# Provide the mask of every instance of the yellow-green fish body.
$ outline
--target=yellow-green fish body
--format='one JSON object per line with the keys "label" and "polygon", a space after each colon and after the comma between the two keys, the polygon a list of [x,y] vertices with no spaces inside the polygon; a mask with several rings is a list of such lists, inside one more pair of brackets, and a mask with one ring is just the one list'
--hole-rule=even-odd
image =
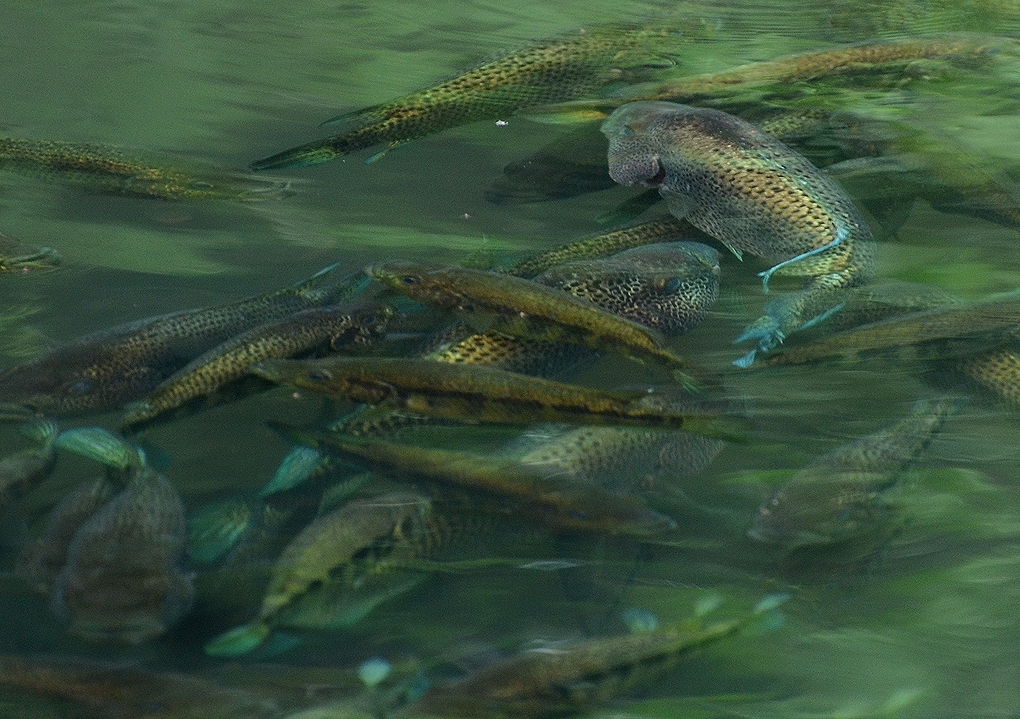
{"label": "yellow-green fish body", "polygon": [[226,389],[248,376],[248,368],[263,360],[313,355],[325,349],[337,351],[349,345],[365,344],[385,335],[386,320],[393,314],[388,307],[335,305],[303,310],[237,335],[208,351],[168,378],[152,393],[133,407],[124,421],[124,429],[137,430],[169,412],[193,403],[208,406],[215,404]]}
{"label": "yellow-green fish body", "polygon": [[0,401],[22,405],[49,415],[67,415],[112,409],[152,392],[166,379],[198,356],[239,333],[308,308],[334,304],[350,296],[352,284],[333,266],[308,279],[286,288],[217,307],[188,310],[133,322],[97,332],[72,341],[37,358],[0,372]]}
{"label": "yellow-green fish body", "polygon": [[383,104],[363,109],[336,119],[363,121],[361,125],[344,133],[282,152],[251,164],[255,170],[313,165],[383,143],[393,146],[443,130],[479,120],[505,118],[524,108],[582,97],[623,78],[623,71],[662,62],[664,55],[675,50],[688,41],[680,38],[679,29],[662,24],[647,25],[610,25],[590,27],[562,37],[544,41],[481,64],[437,85]]}
{"label": "yellow-green fish body", "polygon": [[339,398],[376,404],[385,402],[396,409],[413,414],[460,421],[529,424],[540,422],[565,422],[583,424],[629,424],[649,426],[670,426],[701,434],[731,437],[732,430],[709,414],[648,406],[648,391],[608,391],[523,375],[481,365],[441,363],[424,359],[336,357],[317,360],[276,360],[260,363],[251,369],[254,373],[267,379]]}
{"label": "yellow-green fish body", "polygon": [[[747,329],[739,339],[757,339],[759,351],[769,351],[787,335],[825,313],[805,313],[802,306],[836,290],[866,282],[874,271],[874,241],[865,220],[842,189],[798,153],[740,118],[715,110],[663,102],[635,102],[620,107],[607,119],[602,128],[609,140],[610,175],[621,185],[641,183],[658,188],[674,215],[685,219],[732,250],[738,257],[746,251],[776,264],[761,274],[766,287],[773,272],[806,278],[805,289],[766,308],[766,314]],[[741,361],[743,366],[753,361],[753,352]],[[833,297],[830,309],[840,301]]]}
{"label": "yellow-green fish body", "polygon": [[955,368],[969,379],[994,393],[1008,405],[1014,408],[1020,407],[1020,352],[1015,342],[1002,347],[959,360]]}
{"label": "yellow-green fish body", "polygon": [[24,173],[93,193],[163,200],[192,200],[215,199],[248,201],[278,197],[287,190],[288,183],[226,171],[197,161],[157,153],[130,151],[115,147],[95,144],[0,138],[0,169]]}
{"label": "yellow-green fish body", "polygon": [[808,546],[827,545],[851,540],[880,526],[886,515],[886,506],[880,495],[895,483],[901,471],[923,451],[960,403],[960,399],[946,399],[919,402],[909,417],[877,432],[842,446],[816,459],[770,496],[760,506],[748,535],[755,540],[791,549]]}
{"label": "yellow-green fish body", "polygon": [[691,373],[705,377],[706,373],[664,348],[662,336],[656,331],[602,309],[592,303],[560,290],[518,277],[449,266],[433,266],[395,261],[369,267],[366,272],[375,280],[423,304],[446,309],[489,324],[485,329],[529,340],[560,341],[599,349],[610,348],[638,357],[655,360],[680,373]]}
{"label": "yellow-green fish body", "polygon": [[0,273],[23,273],[50,270],[60,265],[60,255],[54,250],[48,247],[38,248],[27,245],[15,237],[0,233]]}

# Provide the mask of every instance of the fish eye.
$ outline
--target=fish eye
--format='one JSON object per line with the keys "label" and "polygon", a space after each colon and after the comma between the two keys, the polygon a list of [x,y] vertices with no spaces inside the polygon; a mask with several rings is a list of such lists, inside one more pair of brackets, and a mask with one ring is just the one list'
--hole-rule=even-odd
{"label": "fish eye", "polygon": [[627,137],[632,136],[635,134],[634,130],[630,127],[626,125],[620,128],[619,135]]}
{"label": "fish eye", "polygon": [[373,315],[369,315],[365,317],[364,317],[362,321],[363,323],[368,324],[374,324],[377,320],[377,318]]}
{"label": "fish eye", "polygon": [[418,278],[414,276],[410,275],[405,275],[400,278],[402,283],[409,285],[413,285],[418,283]]}
{"label": "fish eye", "polygon": [[67,391],[70,394],[82,394],[87,393],[93,390],[95,385],[92,381],[86,380],[81,380],[68,388]]}

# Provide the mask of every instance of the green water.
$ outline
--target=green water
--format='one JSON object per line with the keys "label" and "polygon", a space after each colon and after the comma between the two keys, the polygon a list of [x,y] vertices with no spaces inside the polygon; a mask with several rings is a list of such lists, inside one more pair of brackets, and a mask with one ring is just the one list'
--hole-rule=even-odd
{"label": "green water", "polygon": [[[172,686],[147,703],[96,702],[10,688],[0,675],[0,717],[279,717],[357,693],[356,667],[376,655],[401,666],[453,666],[463,656],[624,631],[619,612],[632,607],[653,611],[662,621],[684,620],[703,597],[720,594],[723,614],[748,608],[768,592],[789,591],[785,626],[768,634],[730,639],[606,709],[615,716],[840,719],[872,717],[1007,717],[1020,715],[1020,423],[1015,412],[981,396],[972,398],[901,481],[894,498],[900,529],[866,561],[826,564],[788,573],[780,557],[753,545],[744,534],[760,501],[810,459],[905,416],[916,399],[935,392],[900,363],[877,361],[727,374],[727,387],[749,405],[756,427],[749,444],[728,446],[708,469],[680,487],[687,500],[658,501],[679,520],[689,547],[643,547],[613,539],[554,538],[522,528],[515,556],[528,559],[572,558],[581,566],[559,572],[498,567],[446,574],[383,606],[351,631],[306,633],[303,645],[278,655],[217,661],[201,652],[205,641],[248,618],[260,598],[266,567],[253,567],[249,576],[199,581],[199,600],[191,615],[162,638],[139,646],[95,645],[72,639],[41,597],[7,572],[0,577],[0,653],[120,662],[134,668],[189,673],[205,682],[203,692]],[[700,23],[706,40],[678,56],[677,75],[704,73],[847,42],[945,32],[1020,33],[1020,3],[1003,0],[964,2],[558,2],[235,2],[231,1],[17,2],[0,2],[0,135],[24,138],[95,142],[180,153],[232,169],[329,133],[316,125],[329,117],[421,89],[495,53],[586,25],[673,15]],[[486,121],[415,141],[366,166],[366,152],[320,166],[273,173],[294,180],[295,195],[262,205],[169,203],[91,196],[11,173],[0,173],[0,232],[59,250],[65,260],[59,272],[0,278],[0,362],[9,366],[57,342],[133,319],[228,301],[287,285],[335,261],[357,269],[374,260],[397,258],[459,261],[474,253],[511,256],[602,230],[596,218],[635,193],[622,187],[557,202],[496,206],[483,193],[505,166],[555,139],[565,128],[508,116],[506,126]],[[189,508],[262,487],[289,448],[264,422],[318,419],[322,404],[278,390],[156,429],[148,438],[174,460],[167,472]],[[880,235],[878,276],[934,284],[968,299],[1020,287],[1019,230],[963,214],[945,214],[919,201],[894,236]],[[923,111],[908,116],[989,174],[1016,179],[1020,158],[1015,63],[986,84],[952,80],[923,96]],[[710,319],[676,345],[680,352],[722,369],[739,353],[728,343],[761,308],[757,263],[725,256],[722,297]],[[95,466],[63,456],[53,475],[19,502],[34,532],[42,515]],[[646,380],[648,371],[619,359],[600,366],[581,379],[619,384]],[[5,529],[1,567],[10,571],[22,529]],[[266,702],[255,713],[209,686],[239,690]],[[864,92],[861,108],[874,116],[899,110]],[[116,427],[117,415],[68,422]],[[24,445],[10,428],[3,429],[4,451]]]}

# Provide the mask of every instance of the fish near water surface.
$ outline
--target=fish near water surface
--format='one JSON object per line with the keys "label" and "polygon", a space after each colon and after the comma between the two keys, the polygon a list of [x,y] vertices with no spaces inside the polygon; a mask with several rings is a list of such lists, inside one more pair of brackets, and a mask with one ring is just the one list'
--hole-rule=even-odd
{"label": "fish near water surface", "polygon": [[123,423],[124,430],[137,431],[174,410],[193,404],[209,406],[217,403],[225,393],[244,395],[246,388],[242,380],[247,377],[249,368],[259,362],[270,359],[313,356],[324,351],[339,351],[349,346],[364,345],[385,335],[387,320],[394,314],[390,308],[378,305],[337,305],[303,310],[237,335],[200,356],[160,384],[157,389],[131,408]]}
{"label": "fish near water surface", "polygon": [[0,138],[0,169],[34,176],[85,191],[99,194],[162,200],[195,200],[214,199],[249,201],[275,198],[285,193],[289,186],[289,182],[248,176],[177,156],[150,152],[132,151],[110,146],[95,144]]}
{"label": "fish near water surface", "polygon": [[433,266],[400,261],[392,261],[369,267],[365,272],[375,280],[423,304],[449,310],[465,316],[470,320],[488,325],[485,329],[529,340],[558,341],[600,349],[613,349],[637,358],[653,360],[671,369],[681,381],[697,384],[699,380],[714,381],[707,372],[682,359],[663,346],[663,338],[655,331],[602,309],[592,303],[560,290],[513,276],[449,266]]}
{"label": "fish near water surface", "polygon": [[337,135],[288,150],[252,163],[254,170],[310,166],[384,143],[390,148],[411,140],[474,121],[503,119],[524,108],[581,97],[624,78],[627,70],[673,63],[664,61],[666,55],[691,43],[680,28],[662,22],[643,26],[615,24],[589,27],[564,36],[547,40],[483,63],[439,84],[383,104],[373,106],[333,119],[362,122],[357,127]]}
{"label": "fish near water surface", "polygon": [[674,215],[687,220],[731,249],[739,258],[744,251],[776,263],[762,274],[765,290],[773,273],[805,278],[805,289],[770,302],[761,318],[747,328],[737,341],[756,340],[759,346],[737,363],[744,367],[752,363],[756,352],[766,352],[778,344],[791,332],[835,309],[840,301],[840,289],[867,282],[874,270],[875,244],[867,224],[844,191],[799,154],[747,122],[723,112],[663,102],[635,102],[618,108],[601,127],[609,140],[609,163],[611,177],[622,185],[644,184],[658,188]]}
{"label": "fish near water surface", "polygon": [[86,639],[139,643],[161,635],[191,609],[195,593],[192,577],[182,568],[187,530],[183,506],[177,491],[163,475],[143,465],[132,472],[126,486],[78,528],[68,549],[66,563],[53,585],[51,604],[57,614],[68,621],[71,633]]}
{"label": "fish near water surface", "polygon": [[39,357],[0,372],[0,401],[23,406],[48,415],[74,415],[113,409],[153,391],[166,379],[206,351],[244,331],[308,308],[334,304],[349,297],[356,285],[346,278],[337,266],[331,266],[312,277],[284,289],[258,295],[227,305],[184,311],[136,321],[90,334],[61,346]]}
{"label": "fish near water surface", "polygon": [[47,247],[38,248],[27,245],[15,237],[0,233],[0,273],[23,273],[52,270],[59,266],[61,259],[57,251]]}
{"label": "fish near water surface", "polygon": [[881,495],[897,481],[901,471],[921,454],[961,402],[957,397],[918,402],[910,416],[890,426],[838,448],[814,460],[761,504],[748,534],[753,540],[790,549],[829,545],[849,541],[880,529],[887,516],[887,507]]}

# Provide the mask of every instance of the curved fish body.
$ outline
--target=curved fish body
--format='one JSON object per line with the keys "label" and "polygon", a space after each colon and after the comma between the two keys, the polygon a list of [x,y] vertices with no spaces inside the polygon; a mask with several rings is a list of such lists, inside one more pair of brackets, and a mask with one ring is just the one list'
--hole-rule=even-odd
{"label": "curved fish body", "polygon": [[0,169],[31,175],[91,193],[161,200],[196,200],[213,199],[246,201],[276,198],[283,195],[289,187],[288,182],[230,172],[197,161],[160,153],[130,151],[115,147],[95,144],[0,138]]}
{"label": "curved fish body", "polygon": [[74,415],[113,409],[154,391],[162,382],[203,353],[244,331],[309,308],[334,304],[347,298],[352,292],[352,285],[334,265],[306,280],[285,289],[259,295],[227,305],[179,312],[129,323],[94,333],[65,344],[35,359],[0,372],[0,401],[24,406],[48,415]]}
{"label": "curved fish body", "polygon": [[59,266],[61,259],[57,251],[47,247],[38,248],[27,245],[15,237],[0,233],[0,273],[24,273],[51,270]]}
{"label": "curved fish body", "polygon": [[385,402],[396,409],[413,414],[460,421],[515,424],[532,424],[538,422],[563,422],[579,424],[630,424],[648,426],[667,426],[709,436],[732,437],[732,429],[708,414],[650,406],[645,402],[648,391],[607,391],[532,377],[485,366],[443,363],[420,359],[331,357],[318,360],[277,360],[260,363],[251,369],[254,373],[269,380],[339,398],[376,404]]}
{"label": "curved fish body", "polygon": [[676,28],[660,24],[644,26],[615,24],[587,28],[565,36],[539,42],[529,47],[483,63],[439,84],[383,104],[370,107],[334,119],[362,122],[354,129],[256,161],[251,165],[254,170],[310,166],[383,143],[391,147],[450,128],[485,119],[503,119],[525,108],[582,97],[624,78],[625,71],[662,63],[665,54],[679,49],[689,42]]}
{"label": "curved fish body", "polygon": [[0,459],[0,507],[4,504],[11,492],[20,492],[47,476],[53,467],[56,457],[55,442],[60,429],[51,420],[36,420],[28,423],[22,427],[22,433],[39,442],[40,446],[20,451]]}
{"label": "curved fish body", "polygon": [[550,719],[584,713],[596,709],[618,695],[641,684],[650,682],[676,666],[691,653],[736,633],[757,615],[757,611],[744,618],[707,624],[695,621],[629,634],[525,651],[476,672],[458,681],[428,689],[414,707],[416,715],[466,717],[473,719]]}
{"label": "curved fish body", "polygon": [[[607,492],[595,486],[548,476],[536,468],[513,460],[486,457],[474,454],[434,449],[335,433],[304,432],[280,427],[282,433],[300,443],[357,460],[377,470],[412,479],[427,479],[442,487],[479,493],[495,501],[486,505],[492,512],[515,515],[522,510],[535,519],[557,529],[595,532],[643,537],[661,534],[676,528],[673,520],[650,509],[639,499]],[[513,500],[513,506],[507,506],[506,499]]]}
{"label": "curved fish body", "polygon": [[436,342],[425,355],[423,359],[452,364],[483,365],[517,373],[540,376],[554,375],[576,366],[587,358],[598,354],[582,347],[551,342],[522,340],[492,331],[476,332],[468,324],[458,323],[439,335]]}
{"label": "curved fish body", "polygon": [[164,476],[145,466],[136,469],[125,488],[78,528],[68,550],[66,563],[52,589],[51,603],[55,612],[69,622],[71,632],[86,639],[98,640],[109,639],[130,643],[139,643],[162,634],[190,610],[194,597],[192,577],[182,569],[187,531],[182,502],[176,490]]}
{"label": "curved fish body", "polygon": [[574,261],[599,259],[627,250],[651,244],[703,238],[702,234],[685,221],[669,216],[666,217],[630,225],[569,242],[547,251],[523,258],[508,269],[506,273],[525,278],[532,278],[559,265]]}
{"label": "curved fish body", "polygon": [[597,349],[614,349],[638,358],[654,360],[685,376],[686,381],[694,382],[688,375],[707,377],[707,373],[677,356],[663,346],[664,340],[658,332],[604,310],[592,303],[563,291],[518,277],[449,266],[431,266],[399,261],[393,261],[367,268],[366,273],[377,281],[423,304],[449,310],[488,325],[485,329],[524,339],[567,342]]}
{"label": "curved fish body", "polygon": [[1015,339],[1020,333],[1020,297],[1012,293],[990,299],[966,303],[946,302],[934,307],[889,318],[840,332],[808,344],[783,349],[768,358],[769,364],[798,364],[838,357],[853,357],[870,352],[893,349],[900,350],[909,349],[915,359],[936,360],[969,357]]}
{"label": "curved fish body", "polygon": [[700,324],[716,301],[719,293],[719,253],[714,249],[700,243],[682,241],[647,245],[620,252],[604,259],[569,262],[551,268],[536,277],[535,281],[555,287],[587,300],[610,312],[661,332],[668,337],[683,334]]}
{"label": "curved fish body", "polygon": [[[738,340],[757,340],[757,351],[769,351],[787,335],[838,307],[841,289],[866,282],[873,275],[875,244],[868,226],[848,196],[835,183],[796,152],[749,123],[720,111],[662,102],[636,102],[618,108],[601,127],[610,142],[608,157],[611,177],[622,185],[644,184],[658,188],[674,215],[685,219],[732,250],[739,257],[746,252],[776,263],[762,274],[765,290],[773,273],[805,278],[805,289],[768,304],[764,315],[746,329]],[[753,362],[754,352],[737,362],[744,366]]]}
{"label": "curved fish body", "polygon": [[156,390],[132,408],[122,424],[125,431],[137,431],[170,412],[189,405],[213,406],[225,395],[244,394],[244,381],[250,367],[263,360],[312,356],[327,351],[338,351],[348,346],[369,343],[385,335],[386,322],[392,311],[385,307],[340,305],[304,310],[240,334],[200,356],[163,382]]}
{"label": "curved fish body", "polygon": [[955,397],[932,401],[920,401],[910,416],[886,428],[840,447],[814,460],[761,504],[748,534],[754,540],[791,549],[810,546],[829,545],[854,539],[879,528],[886,518],[886,506],[881,495],[896,482],[901,471],[920,455],[960,403]]}
{"label": "curved fish body", "polygon": [[960,360],[955,368],[969,379],[992,392],[1012,408],[1020,408],[1020,348],[1015,341],[1004,346]]}
{"label": "curved fish body", "polygon": [[230,656],[251,651],[267,639],[278,615],[284,612],[315,586],[334,580],[338,570],[353,568],[356,558],[368,556],[377,566],[397,544],[428,541],[428,522],[432,509],[430,501],[424,496],[408,492],[395,492],[385,495],[352,501],[342,507],[316,519],[302,530],[286,547],[276,562],[257,617],[253,622],[234,629],[216,638],[206,646],[206,653],[216,656]]}

